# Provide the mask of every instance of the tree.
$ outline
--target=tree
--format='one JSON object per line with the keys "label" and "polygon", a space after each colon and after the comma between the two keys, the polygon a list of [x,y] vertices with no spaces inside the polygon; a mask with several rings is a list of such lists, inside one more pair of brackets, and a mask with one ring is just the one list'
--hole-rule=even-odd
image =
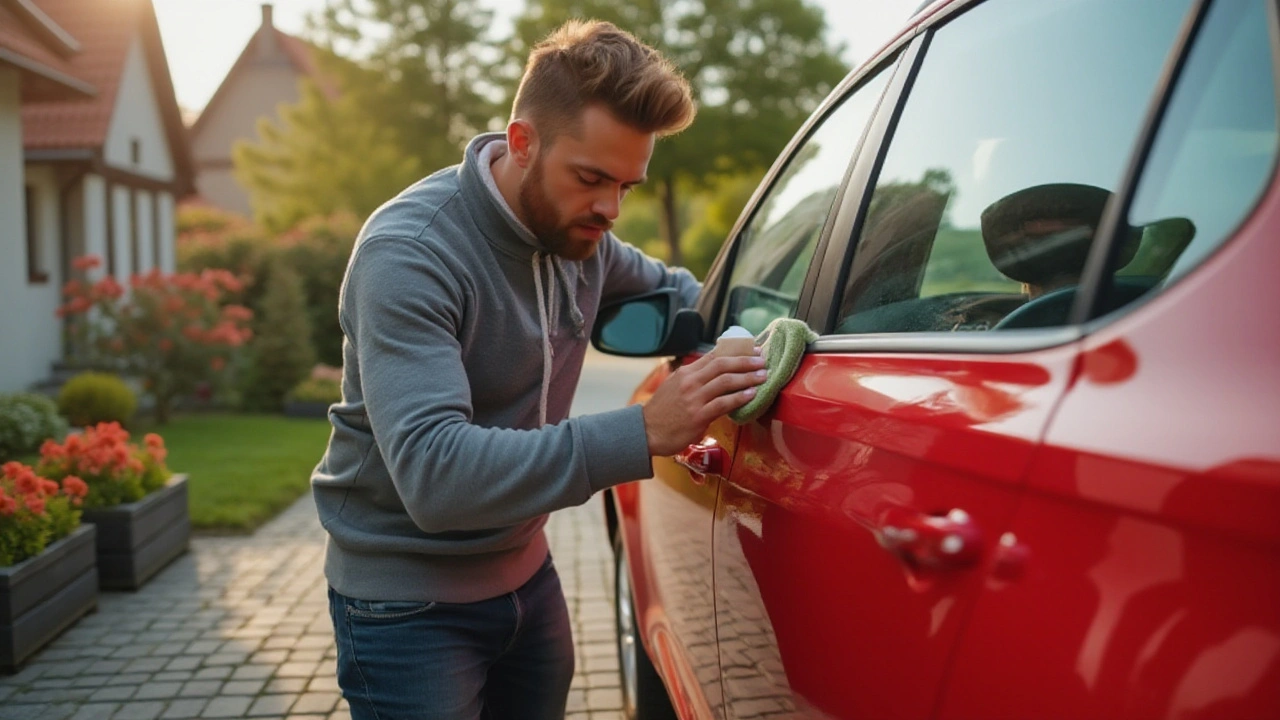
{"label": "tree", "polygon": [[303,81],[299,103],[281,107],[281,121],[259,120],[259,142],[239,141],[232,150],[237,177],[249,191],[256,221],[270,232],[281,232],[308,217],[349,210],[362,218],[420,176],[422,165],[418,157],[405,151],[396,133],[378,120],[376,109],[362,104],[358,95],[347,93],[331,101],[312,81]]}
{"label": "tree", "polygon": [[249,347],[250,361],[244,385],[244,404],[252,410],[280,410],[286,395],[298,382],[307,377],[315,362],[305,296],[301,281],[289,264],[278,258],[271,267],[255,337]]}
{"label": "tree", "polygon": [[500,90],[489,78],[497,55],[487,34],[493,14],[481,8],[478,0],[331,0],[314,24],[319,40],[327,47],[359,59],[357,63],[328,60],[324,65],[339,78],[343,94],[372,112],[372,120],[390,132],[399,148],[427,173],[457,163],[462,147],[475,134],[490,127],[495,117]]}
{"label": "tree", "polygon": [[[508,71],[521,64],[533,45],[568,18],[593,18],[610,21],[662,51],[681,69],[694,87],[700,114],[689,129],[658,144],[649,168],[650,190],[659,200],[662,236],[670,249],[668,261],[682,265],[678,191],[704,189],[727,173],[756,172],[768,167],[795,131],[848,70],[839,58],[841,47],[828,47],[822,37],[826,26],[823,10],[800,0],[705,0],[699,3],[659,0],[616,3],[609,0],[530,0],[525,13],[516,22],[516,33],[508,45]],[[514,83],[508,89],[509,97],[514,97]]]}

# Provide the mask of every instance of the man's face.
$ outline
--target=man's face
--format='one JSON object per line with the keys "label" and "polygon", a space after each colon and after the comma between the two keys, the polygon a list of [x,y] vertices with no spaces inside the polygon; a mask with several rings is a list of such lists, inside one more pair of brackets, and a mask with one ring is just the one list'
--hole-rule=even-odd
{"label": "man's face", "polygon": [[632,187],[644,181],[655,140],[655,134],[641,132],[618,121],[605,109],[591,105],[583,112],[578,133],[564,131],[558,134],[550,146],[540,143],[521,182],[519,197],[525,223],[550,252],[570,260],[582,260],[591,256],[619,213],[621,201]]}

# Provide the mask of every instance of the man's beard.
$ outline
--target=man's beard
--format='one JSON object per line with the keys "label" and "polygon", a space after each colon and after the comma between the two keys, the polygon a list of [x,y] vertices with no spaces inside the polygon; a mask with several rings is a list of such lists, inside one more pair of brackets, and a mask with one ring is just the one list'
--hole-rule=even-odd
{"label": "man's beard", "polygon": [[519,200],[525,216],[524,221],[544,248],[553,254],[572,261],[579,261],[591,257],[597,249],[598,241],[576,240],[569,236],[569,229],[576,224],[587,224],[608,229],[613,225],[607,218],[594,214],[578,218],[568,223],[561,224],[559,214],[546,193],[544,181],[544,170],[542,161],[539,157],[534,162],[527,175],[522,179],[519,191]]}

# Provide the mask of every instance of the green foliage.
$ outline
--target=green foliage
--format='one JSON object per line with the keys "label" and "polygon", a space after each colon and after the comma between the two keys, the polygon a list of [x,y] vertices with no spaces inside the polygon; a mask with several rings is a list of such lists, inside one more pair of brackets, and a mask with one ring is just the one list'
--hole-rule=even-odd
{"label": "green foliage", "polygon": [[360,222],[354,215],[341,213],[322,218],[311,218],[281,236],[277,242],[287,264],[297,272],[301,279],[306,299],[306,313],[309,321],[317,359],[327,365],[341,366],[343,333],[338,320],[339,291],[352,248],[360,229]]}
{"label": "green foliage", "polygon": [[685,255],[684,266],[692,271],[699,278],[703,279],[761,180],[763,171],[719,178],[707,191],[695,197],[693,205],[696,209],[691,215],[697,219],[682,235],[681,242]]}
{"label": "green foliage", "polygon": [[317,402],[332,404],[341,401],[341,382],[332,379],[312,377],[302,381],[295,386],[288,395],[289,399],[300,402]]}
{"label": "green foliage", "polygon": [[310,327],[306,312],[306,300],[301,280],[288,263],[279,260],[272,265],[255,332],[255,338],[249,346],[249,366],[242,392],[243,402],[248,409],[273,411],[281,409],[286,394],[308,374],[315,361],[315,354],[311,344]]}
{"label": "green foliage", "polygon": [[309,217],[283,233],[271,234],[244,219],[233,216],[224,224],[190,225],[188,230],[178,236],[179,268],[185,271],[199,272],[209,269],[227,270],[246,280],[245,289],[229,298],[248,306],[260,315],[263,311],[263,298],[271,267],[278,262],[286,263],[300,276],[305,296],[306,315],[310,319],[313,340],[318,360],[336,366],[342,363],[342,331],[337,317],[338,294],[354,241],[360,230],[360,221],[354,214],[340,212],[329,215]]}
{"label": "green foliage", "polygon": [[198,274],[206,270],[225,270],[239,278],[245,287],[237,292],[227,292],[225,300],[256,308],[260,293],[255,280],[264,273],[271,256],[272,247],[268,235],[259,226],[240,216],[215,209],[196,207],[184,208],[178,210],[176,246],[177,267],[180,272]]}
{"label": "green foliage", "polygon": [[10,566],[39,554],[51,543],[68,535],[79,525],[81,510],[72,504],[71,499],[65,496],[56,496],[45,499],[43,513],[38,515],[26,507],[17,508],[12,515],[0,515],[0,567]]}
{"label": "green foliage", "polygon": [[331,100],[310,81],[303,82],[299,103],[280,107],[280,123],[263,117],[258,124],[258,142],[239,141],[232,150],[237,179],[248,189],[256,221],[269,232],[282,232],[308,217],[346,210],[363,218],[421,175],[421,160],[405,148],[391,126],[360,100],[359,93],[349,92]]}
{"label": "green foliage", "polygon": [[359,64],[330,58],[324,68],[338,77],[343,97],[365,113],[366,118],[388,132],[389,141],[404,157],[415,159],[421,171],[430,172],[459,162],[461,148],[476,133],[490,128],[507,110],[494,102],[502,93],[494,81],[493,40],[488,34],[493,15],[484,0],[333,0],[327,3],[317,31],[322,44],[329,47],[360,48],[349,55],[362,57]]}
{"label": "green foliage", "polygon": [[0,394],[0,461],[34,452],[45,439],[60,438],[67,431],[67,424],[59,414],[57,406],[50,398],[34,393],[16,393],[12,394]]}
{"label": "green foliage", "polygon": [[73,426],[80,427],[113,421],[125,424],[131,419],[137,408],[137,399],[134,393],[122,379],[111,373],[89,371],[78,374],[66,382],[59,392],[57,409]]}

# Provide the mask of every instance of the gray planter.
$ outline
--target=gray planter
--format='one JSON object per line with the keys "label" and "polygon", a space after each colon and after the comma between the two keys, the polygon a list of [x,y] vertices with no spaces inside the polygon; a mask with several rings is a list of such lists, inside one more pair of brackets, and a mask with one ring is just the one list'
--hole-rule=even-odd
{"label": "gray planter", "polygon": [[332,403],[320,401],[306,401],[286,400],[283,407],[285,417],[325,419],[328,417],[328,410]]}
{"label": "gray planter", "polygon": [[188,548],[191,528],[188,508],[187,475],[174,475],[164,487],[135,502],[84,511],[81,521],[97,526],[97,563],[101,589],[135,590]]}
{"label": "gray planter", "polygon": [[43,552],[18,564],[0,568],[0,672],[12,673],[29,657],[84,615],[96,607],[98,599],[98,578],[96,564],[94,526],[82,524],[68,536],[49,545]]}

